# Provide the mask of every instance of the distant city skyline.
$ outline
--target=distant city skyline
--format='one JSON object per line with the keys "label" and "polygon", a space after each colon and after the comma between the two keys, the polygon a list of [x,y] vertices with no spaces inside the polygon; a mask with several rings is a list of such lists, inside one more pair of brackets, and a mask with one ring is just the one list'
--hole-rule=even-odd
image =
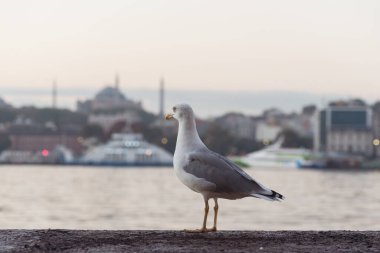
{"label": "distant city skyline", "polygon": [[[169,92],[166,105],[171,103],[170,91],[178,91],[183,98],[206,105],[209,100],[230,99],[217,94],[267,94],[280,92],[293,94],[292,99],[303,101],[305,93],[313,97],[311,102],[331,96],[340,98],[359,97],[371,101],[379,100],[380,80],[380,2],[375,0],[328,0],[314,1],[292,0],[257,1],[253,0],[231,1],[226,0],[194,1],[178,1],[158,0],[154,1],[114,0],[75,1],[41,0],[31,1],[20,0],[0,2],[0,33],[2,39],[0,49],[0,96],[17,105],[32,103],[48,106],[52,100],[44,95],[45,90],[49,90],[53,80],[57,78],[58,92],[72,94],[70,98],[59,97],[58,106],[72,107],[76,99],[90,96],[107,83],[112,83],[115,73],[120,73],[120,83],[126,93],[140,90],[152,93],[157,90],[160,76],[165,77],[165,86]],[[236,107],[244,111],[246,103],[235,101],[232,110]],[[143,102],[148,110],[157,111],[150,101]],[[216,110],[205,107],[205,115],[215,115]],[[188,97],[188,90],[195,92],[189,93],[204,99],[198,102],[196,97]],[[290,102],[277,99],[280,107]],[[202,91],[211,97],[202,97]],[[140,95],[134,99],[146,99]]]}
{"label": "distant city skyline", "polygon": [[[238,91],[186,90],[180,90],[170,89],[165,91],[165,112],[169,111],[173,105],[180,103],[188,103],[197,109],[197,116],[204,118],[219,116],[225,113],[232,112],[238,112],[250,115],[257,115],[261,114],[263,110],[275,107],[287,112],[299,112],[303,106],[314,104],[320,108],[325,106],[329,101],[337,99],[344,99],[359,98],[354,96],[341,96],[337,94],[317,94],[304,92],[290,91]],[[35,88],[27,88],[25,89],[13,88],[4,89],[0,86],[0,93],[5,101],[15,106],[33,105],[39,107],[52,107],[52,86],[47,89]],[[60,88],[58,84],[58,97],[56,103],[58,108],[67,108],[75,111],[78,99],[83,101],[87,99],[92,99],[96,93],[106,86],[100,86],[94,89],[84,88],[72,89]],[[159,113],[159,86],[156,90],[150,89],[125,88],[122,84],[119,89],[130,99],[142,102],[145,109],[153,113]],[[375,100],[367,100],[365,101],[372,104]]]}

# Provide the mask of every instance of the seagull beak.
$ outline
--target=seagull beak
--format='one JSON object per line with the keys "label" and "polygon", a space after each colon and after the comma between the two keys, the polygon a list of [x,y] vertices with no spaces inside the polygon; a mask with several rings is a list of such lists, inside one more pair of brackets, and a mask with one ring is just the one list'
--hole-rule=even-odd
{"label": "seagull beak", "polygon": [[170,113],[165,115],[165,119],[168,120],[172,119],[174,114]]}

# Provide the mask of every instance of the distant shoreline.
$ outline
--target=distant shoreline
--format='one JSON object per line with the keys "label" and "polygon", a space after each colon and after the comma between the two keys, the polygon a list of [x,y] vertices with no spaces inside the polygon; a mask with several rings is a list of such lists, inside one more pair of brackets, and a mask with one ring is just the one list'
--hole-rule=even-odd
{"label": "distant shoreline", "polygon": [[[19,166],[27,166],[34,167],[32,166],[51,167],[77,167],[90,168],[125,169],[153,169],[151,168],[158,169],[165,169],[174,167],[170,164],[154,165],[130,164],[126,165],[120,164],[121,165],[98,164],[50,164],[26,163],[21,164],[11,163],[0,163],[0,168],[4,166],[16,167]],[[365,172],[380,171],[380,168],[338,168],[259,168],[243,167],[244,169],[253,170],[274,170],[283,171],[292,170],[317,171],[346,172]]]}
{"label": "distant shoreline", "polygon": [[178,231],[132,230],[28,230],[0,230],[0,252],[83,252],[218,252],[222,251],[231,252],[380,252],[380,231],[222,231],[214,233],[197,234]]}

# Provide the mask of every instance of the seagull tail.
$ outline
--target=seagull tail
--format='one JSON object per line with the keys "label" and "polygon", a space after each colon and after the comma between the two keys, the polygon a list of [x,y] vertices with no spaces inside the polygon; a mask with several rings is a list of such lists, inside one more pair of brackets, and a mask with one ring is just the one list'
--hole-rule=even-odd
{"label": "seagull tail", "polygon": [[254,193],[250,195],[253,197],[259,198],[271,201],[278,201],[283,200],[286,198],[283,195],[275,191],[271,190],[270,189],[271,193],[270,194],[260,193]]}

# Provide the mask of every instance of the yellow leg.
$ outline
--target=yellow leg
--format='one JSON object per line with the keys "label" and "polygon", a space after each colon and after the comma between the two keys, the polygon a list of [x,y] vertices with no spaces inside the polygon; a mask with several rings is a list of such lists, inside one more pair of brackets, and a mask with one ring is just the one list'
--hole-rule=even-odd
{"label": "yellow leg", "polygon": [[207,223],[207,219],[208,215],[209,207],[208,201],[205,201],[204,217],[202,228],[202,230],[206,231],[207,230],[206,227]]}
{"label": "yellow leg", "polygon": [[206,227],[207,223],[207,219],[209,208],[208,200],[205,199],[205,203],[204,214],[203,224],[201,229],[189,230],[185,229],[184,231],[186,232],[195,233],[201,233],[208,232],[207,228]]}
{"label": "yellow leg", "polygon": [[217,231],[217,224],[218,208],[219,208],[218,205],[217,198],[214,198],[215,203],[214,208],[214,224],[212,229],[210,230],[213,231]]}

